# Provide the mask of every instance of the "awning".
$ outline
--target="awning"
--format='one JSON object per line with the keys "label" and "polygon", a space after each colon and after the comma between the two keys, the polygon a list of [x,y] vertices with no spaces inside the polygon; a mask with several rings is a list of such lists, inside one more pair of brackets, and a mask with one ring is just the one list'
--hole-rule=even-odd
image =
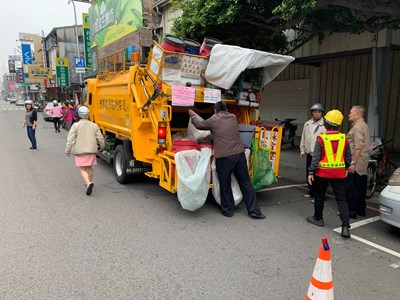
{"label": "awning", "polygon": [[243,71],[247,69],[263,68],[263,74],[262,87],[273,80],[277,76],[295,59],[290,56],[276,54],[235,46],[220,44],[216,44],[212,49],[207,67],[205,73],[206,80],[211,83],[223,89],[229,90]]}

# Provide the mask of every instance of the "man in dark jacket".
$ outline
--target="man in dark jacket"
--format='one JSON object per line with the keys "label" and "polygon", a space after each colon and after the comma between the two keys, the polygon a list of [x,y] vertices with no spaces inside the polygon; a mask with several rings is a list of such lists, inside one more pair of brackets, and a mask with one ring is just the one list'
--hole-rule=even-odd
{"label": "man in dark jacket", "polygon": [[265,217],[261,212],[257,200],[256,195],[249,176],[247,166],[247,161],[244,153],[245,151],[240,138],[236,116],[228,112],[226,104],[220,101],[215,104],[214,110],[215,114],[206,120],[199,120],[193,110],[189,110],[189,114],[191,118],[193,125],[200,130],[210,130],[213,136],[214,148],[214,153],[216,160],[216,169],[220,185],[221,203],[221,213],[227,217],[232,217],[235,209],[234,199],[231,186],[231,174],[234,174],[239,184],[249,215],[253,218],[264,219]]}

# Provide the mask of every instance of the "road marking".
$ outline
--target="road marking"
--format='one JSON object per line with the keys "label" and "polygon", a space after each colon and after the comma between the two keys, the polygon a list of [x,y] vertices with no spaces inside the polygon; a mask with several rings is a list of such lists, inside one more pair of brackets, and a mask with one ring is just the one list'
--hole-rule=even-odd
{"label": "road marking", "polygon": [[379,220],[380,220],[380,216],[377,216],[370,218],[355,222],[351,224],[351,227],[352,229],[363,226],[367,224],[375,222]]}
{"label": "road marking", "polygon": [[305,184],[296,184],[292,185],[288,185],[275,187],[262,189],[257,192],[265,191],[278,190],[290,188],[297,187],[304,187],[307,185]]}
{"label": "road marking", "polygon": [[[366,209],[367,208],[371,210],[379,212],[379,208],[376,208],[372,206],[368,205],[366,205]],[[331,194],[327,193],[326,192],[326,197],[328,197],[334,199],[335,199],[335,196]],[[305,188],[307,185],[304,185]],[[299,186],[302,187],[304,186]]]}
{"label": "road marking", "polygon": [[[351,234],[351,238],[365,244],[392,255],[400,258],[400,253],[390,249],[377,244],[372,242],[353,234]],[[351,224],[352,229],[380,220],[380,219],[379,215],[375,217],[356,222]],[[339,227],[332,230],[340,234],[341,232],[341,227]]]}

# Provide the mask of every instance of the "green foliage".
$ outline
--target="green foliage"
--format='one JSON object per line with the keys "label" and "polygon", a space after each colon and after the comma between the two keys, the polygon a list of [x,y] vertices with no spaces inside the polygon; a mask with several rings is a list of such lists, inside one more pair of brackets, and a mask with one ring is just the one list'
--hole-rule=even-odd
{"label": "green foliage", "polygon": [[[280,1],[244,0],[188,0],[184,1],[178,0],[173,0],[172,3],[174,7],[183,11],[183,15],[174,21],[173,32],[176,36],[191,38],[201,42],[205,36],[209,36],[217,38],[228,44],[233,44],[245,47],[280,52],[284,51],[287,47],[287,42],[285,36],[281,33],[277,33],[271,38],[272,31],[262,19],[266,16],[272,17],[272,10],[267,4]],[[264,12],[262,16],[257,13]]]}
{"label": "green foliage", "polygon": [[279,14],[282,18],[283,20],[288,21],[289,21],[294,18],[297,14],[307,12],[315,8],[317,1],[315,0],[283,0],[282,3],[273,9],[273,13],[275,14]]}
{"label": "green foliage", "polygon": [[[174,8],[183,10],[183,15],[175,21],[172,30],[177,36],[191,38],[201,42],[206,35],[217,38],[228,44],[233,44],[245,47],[276,52],[289,52],[315,36],[322,36],[335,32],[347,32],[355,34],[359,34],[365,31],[376,32],[386,27],[397,28],[400,23],[400,0],[385,0],[386,7],[376,5],[376,0],[351,0],[347,1],[329,0],[170,0]],[[297,38],[289,43],[286,36],[283,32],[288,29],[293,29],[297,31]]]}

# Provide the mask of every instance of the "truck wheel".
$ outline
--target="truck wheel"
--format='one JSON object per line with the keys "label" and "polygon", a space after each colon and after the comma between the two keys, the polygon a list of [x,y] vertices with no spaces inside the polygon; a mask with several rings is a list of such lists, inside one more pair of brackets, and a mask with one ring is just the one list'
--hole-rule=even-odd
{"label": "truck wheel", "polygon": [[123,145],[118,145],[115,150],[113,164],[115,176],[118,182],[122,184],[126,183],[129,181],[129,177],[126,173],[127,166],[128,162],[127,161],[127,157]]}

